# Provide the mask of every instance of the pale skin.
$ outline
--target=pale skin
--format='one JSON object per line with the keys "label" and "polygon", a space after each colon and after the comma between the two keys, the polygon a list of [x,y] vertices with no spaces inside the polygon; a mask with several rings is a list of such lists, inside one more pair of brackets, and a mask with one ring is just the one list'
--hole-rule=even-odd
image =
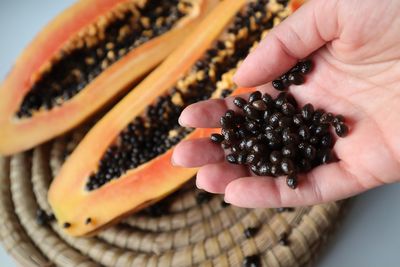
{"label": "pale skin", "polygon": [[[224,163],[224,151],[207,138],[182,142],[175,149],[172,160],[173,164],[186,167],[200,167],[196,181],[197,187],[213,193],[225,194],[225,201],[241,207],[273,207],[309,205],[343,199],[382,185],[400,182],[400,1],[381,0],[311,0],[271,31],[254,52],[248,56],[235,75],[234,80],[239,86],[246,87],[258,86],[260,90],[276,95],[270,83],[274,79],[292,67],[299,59],[311,58],[314,63],[314,69],[306,78],[306,83],[300,86],[291,86],[290,91],[301,105],[312,102],[316,107],[345,116],[350,129],[349,136],[337,139],[334,149],[339,161],[317,167],[308,173],[300,175],[298,188],[294,190],[287,187],[284,177],[277,178],[253,176],[246,167]],[[181,113],[180,122],[183,126],[200,128],[219,127],[219,119],[228,108],[234,108],[231,98],[199,102],[188,107]]]}

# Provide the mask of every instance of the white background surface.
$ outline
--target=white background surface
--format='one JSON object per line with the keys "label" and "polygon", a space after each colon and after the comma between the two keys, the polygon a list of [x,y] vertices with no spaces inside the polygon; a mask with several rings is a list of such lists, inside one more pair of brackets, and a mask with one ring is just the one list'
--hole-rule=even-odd
{"label": "white background surface", "polygon": [[[348,267],[352,266],[375,267],[390,267],[400,266],[399,256],[400,252],[400,184],[395,184],[373,190],[362,195],[353,200],[346,215],[316,264],[320,267]],[[73,0],[0,0],[0,80],[3,79],[17,56],[38,31],[54,16],[73,2]],[[1,246],[0,251],[0,267],[11,267],[16,266]]]}

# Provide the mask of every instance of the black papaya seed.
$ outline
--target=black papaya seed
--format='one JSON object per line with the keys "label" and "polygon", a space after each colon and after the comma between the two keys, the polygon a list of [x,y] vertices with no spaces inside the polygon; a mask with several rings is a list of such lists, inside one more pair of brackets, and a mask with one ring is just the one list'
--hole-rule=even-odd
{"label": "black papaya seed", "polygon": [[320,143],[320,140],[318,136],[311,136],[309,139],[309,143],[316,146]]}
{"label": "black papaya seed", "polygon": [[247,154],[245,153],[239,153],[237,156],[237,163],[242,165],[246,163],[247,158]]}
{"label": "black papaya seed", "polygon": [[258,171],[258,168],[257,164],[251,164],[250,167],[251,170],[254,174],[259,175],[260,175]]}
{"label": "black papaya seed", "polygon": [[332,161],[332,157],[331,150],[329,149],[324,149],[326,150],[319,151],[318,155],[320,163],[322,164],[326,164]]}
{"label": "black papaya seed", "polygon": [[271,168],[270,172],[272,176],[276,177],[280,175],[280,166],[276,164],[272,164],[271,167]]}
{"label": "black papaya seed", "polygon": [[344,137],[348,134],[349,130],[347,126],[343,123],[337,123],[335,126],[335,130],[336,134],[340,137]]}
{"label": "black papaya seed", "polygon": [[267,176],[271,175],[271,168],[272,164],[267,162],[262,162],[256,167],[258,167],[258,171],[259,175],[263,176]]}
{"label": "black papaya seed", "polygon": [[288,246],[289,244],[288,236],[287,233],[282,233],[282,234],[279,239],[279,244],[283,246]]}
{"label": "black papaya seed", "polygon": [[252,137],[248,139],[246,139],[245,148],[248,150],[252,149],[253,146],[258,142],[256,138]]}
{"label": "black papaya seed", "polygon": [[280,93],[279,93],[277,97],[276,97],[274,101],[275,105],[275,107],[280,109],[283,104],[283,103],[287,102],[287,99],[288,93],[284,92]]}
{"label": "black papaya seed", "polygon": [[298,132],[298,133],[302,140],[307,140],[311,137],[310,132],[308,128],[308,127],[302,125],[302,126],[299,127]]}
{"label": "black papaya seed", "polygon": [[304,122],[303,121],[303,116],[300,114],[295,114],[293,117],[293,123],[298,126],[302,126]]}
{"label": "black papaya seed", "polygon": [[297,177],[295,173],[291,173],[287,176],[286,181],[286,183],[288,187],[292,189],[296,189],[298,185]]}
{"label": "black papaya seed", "polygon": [[246,158],[246,163],[249,164],[257,164],[259,160],[259,156],[257,154],[253,153],[249,153]]}
{"label": "black papaya seed", "polygon": [[229,109],[225,112],[224,117],[229,118],[231,119],[235,117],[235,112],[232,110]]}
{"label": "black papaya seed", "polygon": [[250,238],[254,237],[257,233],[259,230],[259,228],[257,227],[249,227],[244,230],[244,235],[247,239]]}
{"label": "black papaya seed", "polygon": [[222,143],[223,139],[224,141],[224,137],[220,134],[215,133],[213,134],[212,134],[210,138],[212,142],[219,144]]}
{"label": "black papaya seed", "polygon": [[284,128],[290,127],[292,124],[292,118],[287,116],[285,116],[281,118],[278,123],[278,126]]}
{"label": "black papaya seed", "polygon": [[316,151],[315,147],[311,145],[307,145],[305,148],[304,153],[304,155],[307,159],[312,160],[314,159],[316,155]]}
{"label": "black papaya seed", "polygon": [[283,147],[281,152],[283,157],[292,158],[294,158],[296,155],[296,149],[294,145],[292,144],[288,145],[286,145]]}
{"label": "black papaya seed", "polygon": [[290,103],[286,102],[287,103],[283,103],[281,107],[282,112],[284,115],[291,116],[293,115],[295,111],[295,107]]}
{"label": "black papaya seed", "polygon": [[305,105],[304,105],[301,111],[302,116],[304,120],[308,121],[312,119],[313,117],[314,112],[314,108],[312,104],[307,104]]}
{"label": "black papaya seed", "polygon": [[312,66],[312,61],[310,60],[307,60],[300,62],[300,72],[303,74],[309,74],[307,73],[311,72]]}
{"label": "black papaya seed", "polygon": [[248,102],[252,103],[253,102],[259,100],[261,100],[262,96],[261,92],[259,91],[255,91],[253,92],[249,95]]}
{"label": "black papaya seed", "polygon": [[342,115],[338,115],[334,116],[334,117],[332,121],[333,124],[344,123],[345,121],[344,116]]}
{"label": "black papaya seed", "polygon": [[251,256],[247,256],[243,259],[242,266],[243,267],[261,267],[261,260],[259,255],[249,255]]}
{"label": "black papaya seed", "polygon": [[272,114],[269,120],[270,125],[274,127],[278,126],[279,124],[280,119],[283,117],[283,114],[279,112],[274,112],[276,113]]}
{"label": "black papaya seed", "polygon": [[293,72],[289,74],[288,77],[289,82],[295,85],[300,85],[304,83],[304,78],[302,74],[298,72]]}
{"label": "black papaya seed", "polygon": [[261,118],[261,115],[262,113],[251,105],[247,104],[246,104],[243,109],[246,115],[247,116],[252,119],[256,120]]}
{"label": "black papaya seed", "polygon": [[329,124],[333,122],[334,117],[332,113],[329,112],[327,113],[322,114],[321,118],[320,119],[320,123],[325,124]]}
{"label": "black papaya seed", "polygon": [[242,108],[247,104],[247,101],[244,99],[240,97],[235,97],[233,101],[233,102],[237,107]]}
{"label": "black papaya seed", "polygon": [[234,127],[234,123],[232,118],[226,117],[221,117],[220,120],[220,124],[222,128],[224,128],[229,129]]}
{"label": "black papaya seed", "polygon": [[283,80],[274,80],[273,82],[272,80],[272,85],[276,90],[281,91],[283,91],[288,88],[285,86],[284,85],[282,81]]}
{"label": "black papaya seed", "polygon": [[234,164],[238,164],[238,158],[236,154],[228,154],[226,157],[226,159],[229,163]]}
{"label": "black papaya seed", "polygon": [[327,134],[323,136],[322,136],[320,141],[321,147],[326,148],[331,148],[333,144],[333,139],[331,134],[329,133]]}
{"label": "black papaya seed", "polygon": [[281,170],[282,170],[284,174],[289,174],[295,171],[295,166],[291,159],[285,158],[283,158],[281,162]]}
{"label": "black papaya seed", "polygon": [[252,150],[257,154],[261,154],[265,153],[268,149],[267,145],[259,142],[255,143],[252,147]]}
{"label": "black papaya seed", "polygon": [[315,109],[312,120],[314,124],[315,125],[319,125],[320,123],[321,116],[325,113],[322,109],[317,109],[316,111]]}
{"label": "black papaya seed", "polygon": [[264,101],[260,99],[260,100],[253,101],[252,104],[253,107],[260,111],[264,111],[267,110],[267,106],[265,102]]}
{"label": "black papaya seed", "polygon": [[319,125],[315,128],[314,133],[315,135],[319,136],[326,135],[324,134],[328,133],[329,128],[329,124],[321,124]]}
{"label": "black papaya seed", "polygon": [[229,142],[233,142],[236,141],[237,137],[237,136],[234,130],[230,129],[223,131],[223,135],[225,140]]}
{"label": "black papaya seed", "polygon": [[282,158],[282,155],[280,151],[274,150],[276,151],[272,151],[270,154],[270,159],[271,163],[276,164],[276,163],[280,163]]}
{"label": "black papaya seed", "polygon": [[274,105],[274,101],[272,97],[272,96],[267,93],[264,93],[262,97],[262,99],[269,108],[273,106]]}

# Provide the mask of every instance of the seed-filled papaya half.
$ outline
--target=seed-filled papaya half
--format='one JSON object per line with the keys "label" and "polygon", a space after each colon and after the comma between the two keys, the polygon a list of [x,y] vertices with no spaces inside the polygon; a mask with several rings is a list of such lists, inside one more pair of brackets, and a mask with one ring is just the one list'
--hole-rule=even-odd
{"label": "seed-filled papaya half", "polygon": [[214,129],[187,129],[179,126],[178,118],[182,110],[189,104],[214,97],[223,97],[229,95],[234,88],[232,78],[237,66],[267,33],[275,25],[291,14],[291,4],[284,1],[250,0],[225,0],[220,3],[182,44],[156,69],[97,123],[87,134],[68,158],[50,187],[48,198],[59,223],[69,234],[77,236],[91,234],[127,215],[151,204],[169,194],[196,174],[196,169],[188,169],[172,166],[170,162],[173,146],[183,139],[205,137],[212,133]]}
{"label": "seed-filled papaya half", "polygon": [[79,124],[103,106],[122,94],[164,59],[189,33],[198,23],[220,0],[213,0],[82,0],[65,11],[48,25],[44,29],[25,50],[0,88],[0,154],[10,154],[28,149],[63,133]]}

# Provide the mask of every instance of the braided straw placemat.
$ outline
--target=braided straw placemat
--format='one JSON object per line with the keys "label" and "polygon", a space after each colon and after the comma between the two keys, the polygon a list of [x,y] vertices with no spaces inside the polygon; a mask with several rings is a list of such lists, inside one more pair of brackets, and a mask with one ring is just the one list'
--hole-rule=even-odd
{"label": "braided straw placemat", "polygon": [[[84,134],[84,130],[80,130],[34,149],[8,158],[0,158],[0,240],[7,251],[23,266],[145,266],[242,266],[244,257],[255,254],[259,255],[263,266],[303,266],[309,264],[316,254],[338,217],[342,203],[332,203],[278,212],[274,209],[246,209],[223,205],[222,196],[214,196],[200,204],[195,200],[199,193],[192,181],[168,198],[168,213],[157,217],[145,212],[136,214],[90,238],[75,238],[65,235],[54,221],[47,226],[39,226],[36,221],[36,210],[40,208],[51,214],[46,198],[47,191],[52,178],[58,171],[65,157],[69,153]],[[244,230],[249,227],[259,227],[257,234],[249,239],[245,237]],[[287,236],[287,240],[280,240],[282,236]]]}

